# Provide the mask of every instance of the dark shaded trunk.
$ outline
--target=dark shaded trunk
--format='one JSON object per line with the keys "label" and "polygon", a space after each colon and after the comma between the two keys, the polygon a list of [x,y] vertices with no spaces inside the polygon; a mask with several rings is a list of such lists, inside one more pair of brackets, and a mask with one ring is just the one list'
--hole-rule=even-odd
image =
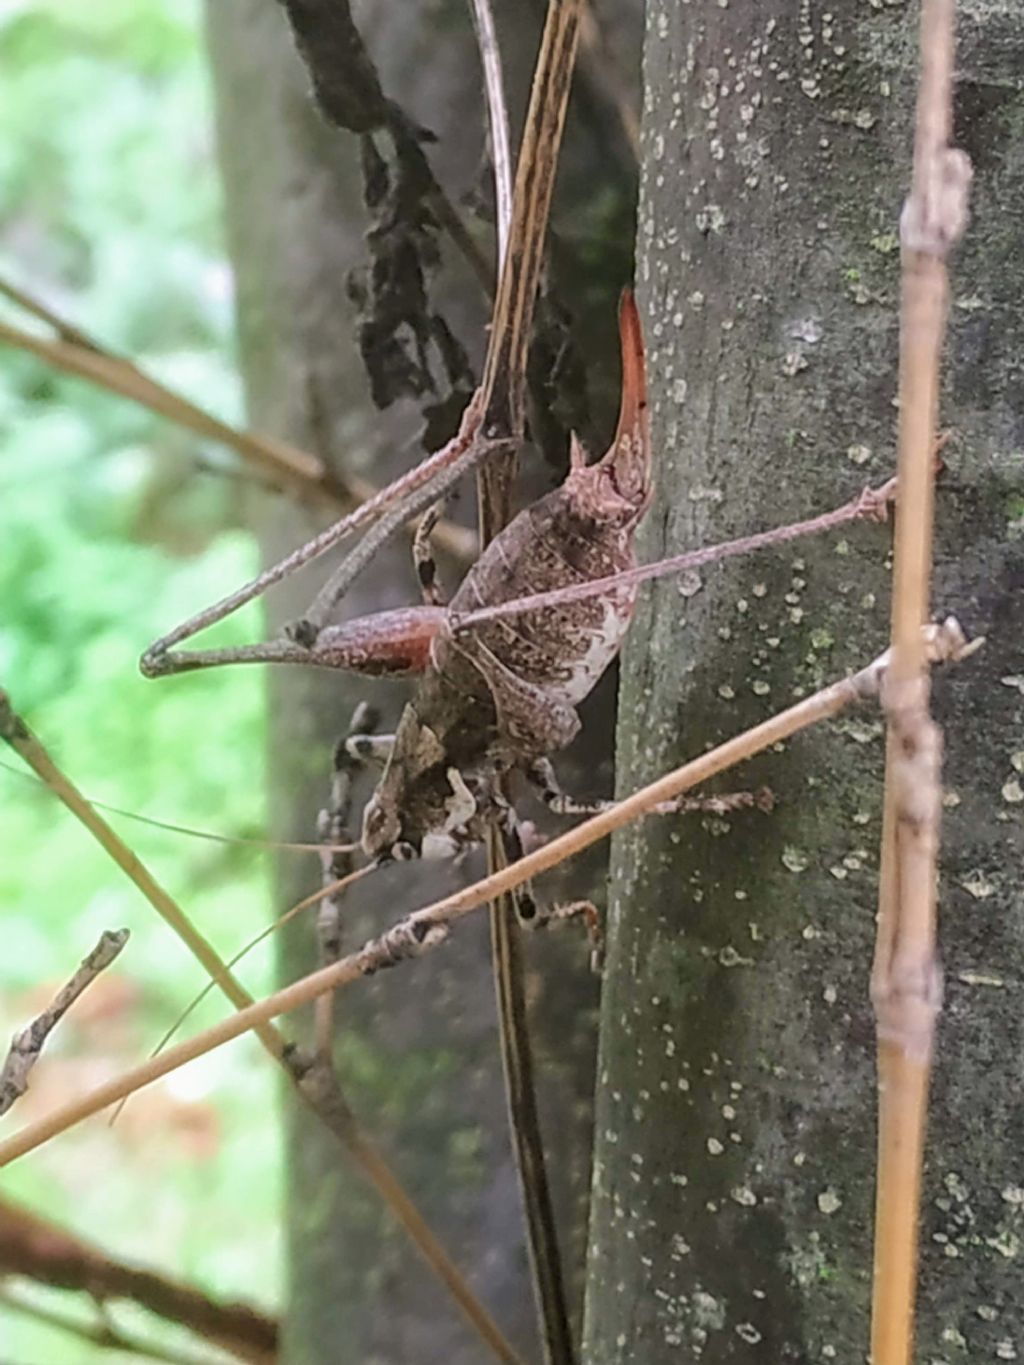
{"label": "dark shaded trunk", "polygon": [[[265,0],[215,0],[209,18],[232,254],[236,269],[242,358],[253,425],[306,445],[335,464],[381,483],[417,458],[419,416],[410,403],[382,414],[372,409],[356,347],[345,276],[365,260],[362,184],[355,140],[324,125],[280,12]],[[432,959],[368,981],[340,997],[337,1054],[341,1078],[354,1108],[512,1341],[528,1354],[536,1349],[517,1183],[507,1139],[485,917],[481,914]],[[347,1166],[334,1142],[288,1099],[288,1286],[284,1357],[290,1364],[430,1360],[477,1365],[484,1351],[374,1195]],[[455,201],[476,187],[484,116],[481,83],[465,5],[452,3],[415,11],[405,4],[378,4],[355,13],[389,93],[438,138],[426,147],[439,178]],[[530,951],[530,996],[542,1057],[544,1115],[551,1137],[557,1203],[576,1300],[581,1300],[596,994],[578,938],[551,934]],[[564,240],[555,255],[596,372],[595,425],[610,428],[615,401],[614,295],[628,274],[630,243],[631,186],[605,166],[608,145],[585,114],[576,118],[561,194]],[[382,728],[394,728],[404,688],[304,670],[270,670],[270,775],[275,834],[308,840],[327,792],[331,748],[357,701],[370,697],[384,712]],[[349,947],[449,886],[453,873],[426,866],[394,868],[352,894],[346,909]],[[399,542],[377,560],[346,601],[346,616],[417,600],[408,542]],[[487,306],[461,260],[444,245],[442,311],[479,364]],[[309,511],[274,498],[255,509],[266,560],[275,560],[319,526]],[[513,110],[523,109],[539,30],[517,5],[503,24]],[[608,791],[608,744],[580,745],[568,783],[588,792]],[[319,583],[316,569],[271,595],[269,630],[301,614]],[[292,979],[314,963],[310,923],[289,936],[282,952],[282,977]],[[282,909],[317,886],[316,869],[288,862],[277,879]],[[591,707],[601,734],[610,735],[612,695],[609,689]],[[554,474],[535,458],[525,468],[534,490],[550,485]],[[582,895],[601,865],[575,870],[569,894]],[[442,563],[442,576],[450,593],[456,571]]]}
{"label": "dark shaded trunk", "polygon": [[[867,1346],[874,1152],[874,1028],[867,995],[874,926],[883,742],[880,714],[866,709],[794,740],[730,776],[723,788],[769,783],[779,799],[775,813],[698,821],[649,819],[615,841],[608,969],[603,1000],[586,1324],[587,1362],[864,1360]],[[896,226],[909,175],[917,6],[736,4],[649,5],[638,274],[649,342],[658,495],[642,537],[647,558],[812,514],[888,477],[894,463],[899,265]],[[1024,105],[1020,27],[1008,6],[962,3],[956,134],[976,165],[972,226],[957,259],[942,421],[957,430],[938,498],[936,606],[990,639],[979,659],[935,678],[935,706],[947,736],[941,939],[947,977],[924,1196],[920,1360],[1015,1358],[1024,1317],[1020,1269],[1021,1020],[1015,993],[1021,979],[1022,635],[1024,390],[1020,384]],[[625,653],[618,750],[620,788],[627,791],[876,654],[888,635],[888,529],[861,528],[651,589],[641,606]]]}

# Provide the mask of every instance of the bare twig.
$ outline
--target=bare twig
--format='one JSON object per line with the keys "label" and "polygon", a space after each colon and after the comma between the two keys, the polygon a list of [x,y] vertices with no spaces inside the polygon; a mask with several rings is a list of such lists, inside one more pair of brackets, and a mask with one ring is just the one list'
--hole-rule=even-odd
{"label": "bare twig", "polygon": [[[301,913],[315,904],[323,904],[330,899],[343,894],[347,887],[373,871],[373,865],[367,865],[344,876],[332,879],[317,892],[301,900],[268,924],[225,961],[225,968],[232,969],[257,946],[282,928]],[[212,978],[189,1002],[158,1041],[149,1055],[155,1056],[159,1055],[194,1011],[219,984]],[[125,1106],[123,1102],[113,1110],[109,1122],[111,1128],[116,1122]],[[346,854],[355,846],[343,844],[342,849]]]}
{"label": "bare twig", "polygon": [[[555,1215],[551,1194],[536,1086],[520,928],[513,895],[507,891],[491,900],[489,910],[494,984],[500,1024],[500,1044],[511,1140],[522,1192],[530,1267],[545,1365],[573,1365],[575,1353]],[[509,866],[505,842],[498,828],[489,828],[486,842],[488,874],[497,875]]]}
{"label": "bare twig", "polygon": [[[373,1184],[433,1270],[497,1359],[512,1365],[520,1360],[449,1256],[338,1096],[338,1103],[319,1105],[317,1096],[308,1084],[308,1062],[269,1021],[270,1016],[252,1026],[264,1048],[281,1064],[297,1089],[351,1156],[360,1172]],[[253,999],[168,893],[114,831],[86,801],[12,709],[7,695],[0,689],[0,738],[5,739],[94,837],[196,957],[234,1006],[243,1013],[254,1007]],[[311,904],[338,888],[328,886],[306,900]],[[130,1090],[113,1097],[113,1103],[129,1095]],[[156,1058],[149,1065],[158,1065],[162,1059]]]}
{"label": "bare twig", "polygon": [[6,1113],[28,1088],[30,1072],[38,1060],[49,1036],[78,997],[116,958],[128,940],[129,930],[122,929],[115,931],[104,931],[93,950],[85,957],[73,975],[46,1009],[13,1037],[6,1059],[0,1071],[0,1115]]}
{"label": "bare twig", "polygon": [[148,1311],[200,1334],[204,1339],[254,1365],[273,1365],[277,1352],[277,1321],[251,1305],[214,1299],[196,1287],[135,1264],[110,1257],[104,1251],[51,1222],[7,1200],[0,1200],[0,1274],[21,1276],[57,1289],[87,1292],[99,1301],[126,1300],[142,1306]]}
{"label": "bare twig", "polygon": [[929,1076],[936,1018],[941,1005],[941,975],[935,948],[935,904],[941,804],[941,734],[929,715],[929,682],[919,629],[928,612],[932,543],[934,448],[940,363],[948,303],[947,254],[964,230],[971,168],[965,154],[951,149],[954,0],[922,0],[920,41],[922,70],[917,107],[912,188],[901,218],[902,274],[899,462],[901,509],[895,544],[892,621],[892,665],[882,694],[888,725],[878,933],[871,985],[878,1032],[879,1110],[879,1153],[872,1325],[872,1358],[876,1365],[907,1365],[912,1353],[919,1203]]}
{"label": "bare twig", "polygon": [[[43,362],[127,398],[201,436],[224,445],[265,472],[275,485],[335,507],[355,507],[373,498],[377,490],[366,481],[353,476],[335,475],[320,458],[287,442],[230,425],[148,375],[128,359],[117,354],[58,315],[32,295],[0,277],[0,291],[58,331],[58,338],[47,338],[0,320],[0,341],[34,355]],[[436,528],[437,543],[465,562],[475,551],[475,537],[465,529],[445,521]]]}
{"label": "bare twig", "polygon": [[[68,1128],[200,1056],[326,993],[409,958],[421,956],[445,942],[451,926],[482,905],[561,863],[629,823],[744,760],[859,701],[877,698],[891,658],[889,650],[858,672],[827,687],[665,775],[503,869],[408,916],[359,951],[272,994],[152,1060],[74,1100],[0,1142],[0,1167],[35,1149]],[[982,642],[966,643],[959,625],[951,617],[942,624],[924,627],[927,655],[931,663],[965,660]]]}

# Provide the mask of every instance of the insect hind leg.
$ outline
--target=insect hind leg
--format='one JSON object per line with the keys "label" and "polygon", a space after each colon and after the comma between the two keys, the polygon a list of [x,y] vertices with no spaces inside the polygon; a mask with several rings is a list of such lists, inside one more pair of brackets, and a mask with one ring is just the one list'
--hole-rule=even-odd
{"label": "insect hind leg", "polygon": [[[600,913],[592,901],[583,900],[547,905],[536,898],[531,880],[510,891],[520,928],[533,932],[545,929],[553,924],[581,918],[586,928],[591,951],[591,968],[597,974],[602,970],[604,955],[604,939]],[[510,861],[516,861],[524,855],[523,823],[510,805],[506,810],[502,833]]]}
{"label": "insect hind leg", "polygon": [[[752,791],[741,791],[719,795],[695,796],[687,794],[657,804],[650,809],[650,814],[674,814],[701,813],[723,816],[742,809],[755,808],[767,813],[774,807],[774,798],[770,789],[763,787]],[[568,794],[562,789],[550,760],[540,757],[526,771],[526,778],[541,800],[553,813],[566,816],[590,816],[603,813],[618,804],[611,799],[580,800]]]}

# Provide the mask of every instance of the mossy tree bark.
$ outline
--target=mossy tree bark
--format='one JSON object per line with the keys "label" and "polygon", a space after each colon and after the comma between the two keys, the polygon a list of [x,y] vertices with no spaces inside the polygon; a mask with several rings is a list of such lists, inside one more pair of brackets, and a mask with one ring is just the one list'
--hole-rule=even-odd
{"label": "mossy tree bark", "polygon": [[[880,714],[866,710],[804,735],[730,776],[724,788],[769,783],[779,800],[775,813],[718,820],[647,820],[616,840],[601,1037],[586,1323],[588,1365],[667,1361],[863,1361],[866,1357],[874,1151],[874,1035],[867,990],[874,929],[883,741]],[[638,275],[649,343],[658,494],[642,535],[647,558],[808,515],[889,476],[894,463],[899,265],[896,224],[909,178],[918,6],[841,0],[824,4],[654,3],[648,5]],[[1021,278],[1024,274],[1024,44],[1012,5],[962,0],[955,133],[976,166],[971,229],[957,257],[942,422],[956,430],[938,497],[935,608],[990,638],[980,658],[935,680],[935,708],[946,729],[947,805],[940,899],[946,980],[924,1197],[919,1359],[939,1364],[1024,1352],[1021,1055],[1021,916],[1024,508]],[[889,530],[866,526],[657,587],[643,598],[624,658],[618,748],[620,789],[632,788],[878,653],[887,638]]]}
{"label": "mossy tree bark", "polygon": [[[279,7],[266,0],[214,0],[208,10],[231,252],[236,271],[241,354],[251,420],[257,428],[292,438],[338,465],[383,483],[418,457],[419,414],[412,404],[382,414],[373,410],[353,338],[354,320],[345,285],[349,270],[365,263],[363,192],[356,140],[323,124]],[[427,962],[383,975],[340,998],[337,1058],[348,1099],[516,1347],[536,1353],[516,1174],[507,1137],[485,915]],[[483,1349],[374,1195],[346,1165],[337,1146],[288,1096],[287,1276],[284,1358],[292,1365],[432,1360],[478,1365]],[[460,0],[414,9],[400,2],[358,7],[355,14],[389,94],[438,139],[426,148],[439,179],[455,200],[475,192],[482,169],[483,95],[467,8]],[[586,950],[573,935],[548,935],[531,952],[530,998],[540,1056],[544,1116],[551,1137],[555,1192],[575,1298],[581,1304],[597,986],[586,970]],[[613,173],[608,141],[586,109],[572,119],[559,196],[566,240],[556,267],[578,320],[589,363],[606,376],[615,376],[614,299],[630,268],[633,184],[620,167]],[[313,671],[270,669],[270,775],[274,831],[282,838],[309,840],[327,793],[331,747],[360,699],[370,698],[384,711],[382,729],[394,727],[406,689]],[[450,887],[453,874],[427,866],[396,868],[354,891],[347,906],[349,945],[359,943],[403,912]],[[417,600],[407,543],[399,543],[377,560],[346,601],[347,616]],[[444,247],[443,312],[479,365],[485,339],[486,303],[461,261]],[[524,107],[543,11],[498,7],[515,123]],[[323,524],[312,511],[275,497],[253,509],[266,559],[273,562]],[[300,615],[319,583],[316,569],[270,596],[268,630]],[[284,908],[317,886],[317,869],[290,861],[278,872],[277,901]],[[284,980],[313,966],[312,930],[307,924],[289,936],[280,955]],[[610,743],[579,749],[576,788],[601,792],[600,754],[610,783]],[[609,425],[618,387],[612,378],[595,386],[599,424]],[[608,689],[593,711],[600,734],[611,736],[613,697]],[[524,463],[534,491],[552,481],[553,471],[536,459]],[[636,7],[622,3],[626,46],[631,18],[639,48]],[[595,864],[565,890],[586,895]],[[455,569],[440,565],[449,592]]]}

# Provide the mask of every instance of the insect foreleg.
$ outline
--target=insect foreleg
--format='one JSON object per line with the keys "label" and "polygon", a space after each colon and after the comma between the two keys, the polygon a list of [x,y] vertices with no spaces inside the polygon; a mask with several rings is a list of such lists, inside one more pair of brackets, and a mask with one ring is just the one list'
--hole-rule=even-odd
{"label": "insect foreleg", "polygon": [[[532,882],[525,882],[511,893],[518,922],[523,929],[537,931],[556,923],[579,918],[584,922],[591,948],[591,969],[600,973],[603,958],[603,932],[599,910],[590,900],[583,900],[547,906],[534,895]],[[504,813],[502,834],[510,863],[516,861],[525,855],[524,825],[513,807],[507,806]]]}
{"label": "insect foreleg", "polygon": [[429,658],[430,647],[445,618],[444,608],[426,606],[394,609],[323,628],[309,646],[290,639],[279,639],[259,644],[204,650],[177,650],[155,653],[149,650],[140,663],[144,676],[155,677],[236,663],[290,663],[339,669],[371,676],[397,676],[424,671]]}
{"label": "insect foreleg", "polygon": [[[506,445],[481,434],[482,400],[477,393],[466,407],[458,433],[442,448],[244,586],[195,615],[152,644],[142,656],[142,672],[153,678],[176,670],[165,662],[167,654],[178,644],[223,619],[276,584],[320,556],[391,508],[396,510],[387,519],[391,531],[423,510],[460,476]],[[360,557],[341,589],[341,593],[366,561],[369,556]],[[423,487],[430,487],[430,492],[423,497]],[[375,539],[374,550],[384,540]]]}
{"label": "insect foreleg", "polygon": [[430,481],[418,486],[400,503],[384,515],[340,564],[317,595],[305,615],[286,629],[290,637],[309,646],[316,640],[332,610],[343,597],[357,576],[389,539],[412,518],[435,504],[459,478],[493,455],[510,452],[514,447],[512,442],[493,440],[480,436],[474,438],[458,458],[440,468]]}
{"label": "insect foreleg", "polygon": [[388,760],[394,747],[395,741],[395,734],[375,734],[361,733],[347,738],[344,742],[346,751],[353,760],[383,764]]}

